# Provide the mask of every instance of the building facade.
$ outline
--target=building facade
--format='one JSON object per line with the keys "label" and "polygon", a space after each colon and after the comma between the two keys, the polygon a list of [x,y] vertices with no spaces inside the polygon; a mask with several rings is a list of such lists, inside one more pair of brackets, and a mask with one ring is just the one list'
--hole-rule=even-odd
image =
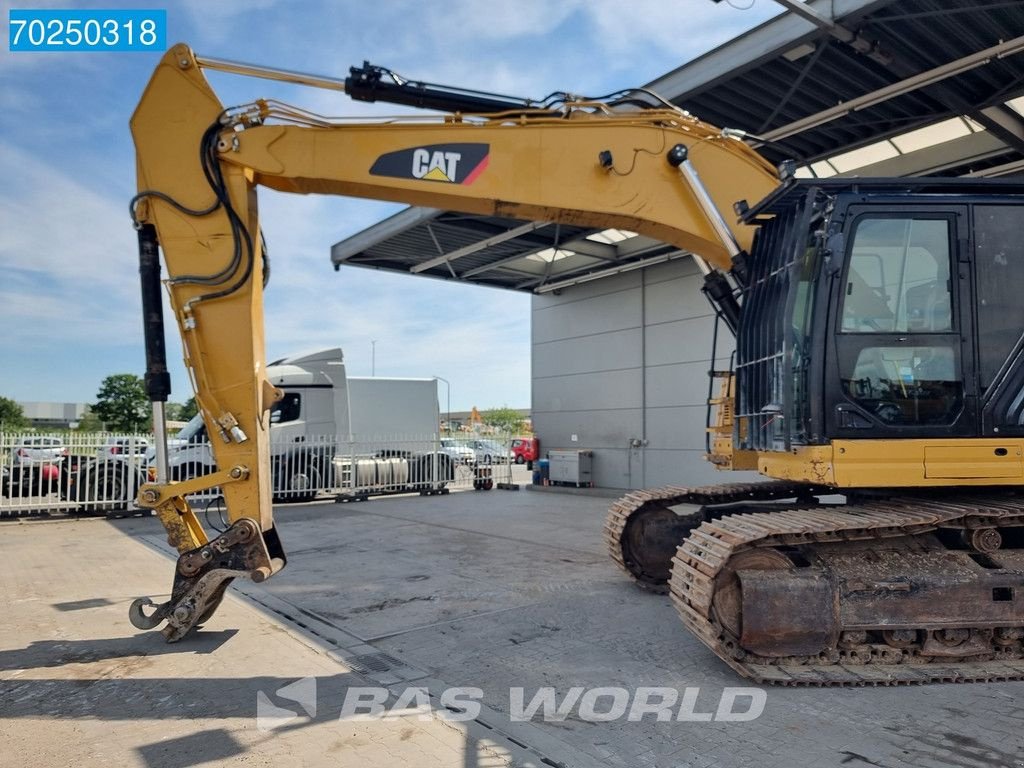
{"label": "building facade", "polygon": [[[539,295],[532,298],[532,411],[534,428],[544,450],[587,449],[593,451],[593,478],[596,486],[626,489],[671,484],[704,484],[727,479],[704,460],[708,387],[715,319],[708,303],[700,293],[701,278],[692,260],[686,258],[571,287],[562,292]],[[718,336],[718,367],[727,368],[733,341],[724,326]]]}
{"label": "building facade", "polygon": [[85,403],[71,403],[23,401],[19,402],[25,417],[33,429],[62,429],[75,428],[89,409],[89,405]]}

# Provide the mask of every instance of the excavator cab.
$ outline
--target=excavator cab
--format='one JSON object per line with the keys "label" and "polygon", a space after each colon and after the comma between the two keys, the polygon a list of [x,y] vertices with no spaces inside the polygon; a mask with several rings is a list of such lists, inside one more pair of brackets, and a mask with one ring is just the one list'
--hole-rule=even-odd
{"label": "excavator cab", "polygon": [[1021,331],[1024,313],[1010,288],[1024,279],[1024,255],[1007,220],[1024,220],[1024,189],[1017,184],[895,179],[791,182],[746,213],[745,221],[759,226],[747,265],[749,273],[737,336],[734,437],[737,448],[760,454],[759,469],[770,476],[849,487],[950,485],[953,478],[980,484],[1023,480],[1018,443],[995,444],[977,451],[958,468],[935,473],[928,456],[950,457],[964,439],[1003,439],[1021,435]]}
{"label": "excavator cab", "polygon": [[1024,281],[1024,185],[976,180],[837,179],[789,182],[744,213],[744,221],[759,227],[744,263],[747,279],[740,292],[735,362],[727,385],[736,393],[730,416],[736,456],[755,455],[757,469],[776,481],[652,489],[628,494],[613,505],[606,524],[610,555],[644,588],[669,592],[684,624],[726,663],[756,681],[789,685],[894,685],[942,680],[971,681],[1024,678],[1024,623],[1020,586],[1024,577],[1024,505],[1020,493],[1024,447],[1024,307],[1016,294]]}

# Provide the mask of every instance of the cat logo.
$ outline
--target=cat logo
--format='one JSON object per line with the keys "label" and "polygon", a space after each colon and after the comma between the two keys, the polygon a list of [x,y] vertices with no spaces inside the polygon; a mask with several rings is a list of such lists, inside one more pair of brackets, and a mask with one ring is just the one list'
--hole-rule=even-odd
{"label": "cat logo", "polygon": [[458,163],[461,159],[461,153],[456,152],[430,151],[424,148],[418,148],[413,151],[412,162],[412,175],[419,179],[452,182],[456,177]]}
{"label": "cat logo", "polygon": [[371,175],[446,183],[471,184],[487,167],[490,145],[483,143],[453,143],[422,146],[384,154],[377,158],[370,170]]}

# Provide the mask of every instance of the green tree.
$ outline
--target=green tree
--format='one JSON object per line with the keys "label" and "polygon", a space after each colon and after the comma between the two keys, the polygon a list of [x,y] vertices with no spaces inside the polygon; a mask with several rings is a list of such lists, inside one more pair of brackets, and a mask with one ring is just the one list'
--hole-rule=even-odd
{"label": "green tree", "polygon": [[112,431],[133,432],[143,431],[148,428],[150,418],[149,403],[143,379],[133,374],[113,374],[104,379],[97,394],[97,402],[91,406],[94,414]]}
{"label": "green tree", "polygon": [[189,421],[198,411],[194,396],[183,404],[179,403],[168,402],[165,409],[167,421]]}
{"label": "green tree", "polygon": [[508,432],[514,432],[522,430],[524,419],[518,411],[507,406],[490,409],[483,411],[481,415],[484,424]]}
{"label": "green tree", "polygon": [[178,416],[180,420],[188,421],[198,413],[198,406],[195,397],[193,396],[186,401],[182,406]]}
{"label": "green tree", "polygon": [[85,412],[79,420],[79,424],[76,431],[81,432],[97,432],[103,430],[103,424],[97,415],[90,409]]}
{"label": "green tree", "polygon": [[17,430],[25,428],[28,424],[21,406],[15,400],[0,396],[0,429],[7,430]]}
{"label": "green tree", "polygon": [[187,421],[195,416],[199,410],[195,397],[190,397],[183,402],[168,402],[164,408],[164,414],[168,421]]}

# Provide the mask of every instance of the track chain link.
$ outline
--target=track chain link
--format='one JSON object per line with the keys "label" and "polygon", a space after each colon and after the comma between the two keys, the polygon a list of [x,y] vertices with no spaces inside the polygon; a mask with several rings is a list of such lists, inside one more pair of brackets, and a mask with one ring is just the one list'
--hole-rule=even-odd
{"label": "track chain link", "polygon": [[795,510],[726,516],[703,524],[676,550],[670,582],[671,599],[686,626],[692,633],[739,673],[760,683],[783,685],[892,685],[949,682],[1002,681],[1024,679],[1024,657],[1009,649],[992,654],[992,660],[942,658],[935,661],[887,646],[867,646],[826,656],[770,659],[748,656],[714,617],[713,600],[716,577],[735,554],[757,547],[795,546],[831,542],[876,540],[927,533],[941,527],[1021,524],[1024,520],[1024,506],[1014,500],[958,495],[950,498],[909,497],[815,510]]}
{"label": "track chain link", "polygon": [[668,486],[630,492],[612,504],[603,531],[611,558],[642,587],[656,592],[670,592],[672,601],[688,629],[737,672],[759,683],[792,686],[829,686],[902,685],[941,682],[1006,681],[1024,679],[1024,658],[1017,647],[998,650],[987,660],[930,659],[886,645],[867,645],[822,658],[814,657],[767,659],[746,655],[713,616],[712,607],[716,577],[735,553],[752,548],[892,538],[926,533],[939,528],[982,528],[1024,524],[1024,500],[1009,496],[996,498],[975,493],[865,501],[854,504],[716,516],[694,528],[675,553],[669,584],[654,584],[638,579],[623,552],[623,539],[630,524],[648,512],[678,505],[714,506],[784,500],[837,493],[834,489],[780,481],[693,487]]}

